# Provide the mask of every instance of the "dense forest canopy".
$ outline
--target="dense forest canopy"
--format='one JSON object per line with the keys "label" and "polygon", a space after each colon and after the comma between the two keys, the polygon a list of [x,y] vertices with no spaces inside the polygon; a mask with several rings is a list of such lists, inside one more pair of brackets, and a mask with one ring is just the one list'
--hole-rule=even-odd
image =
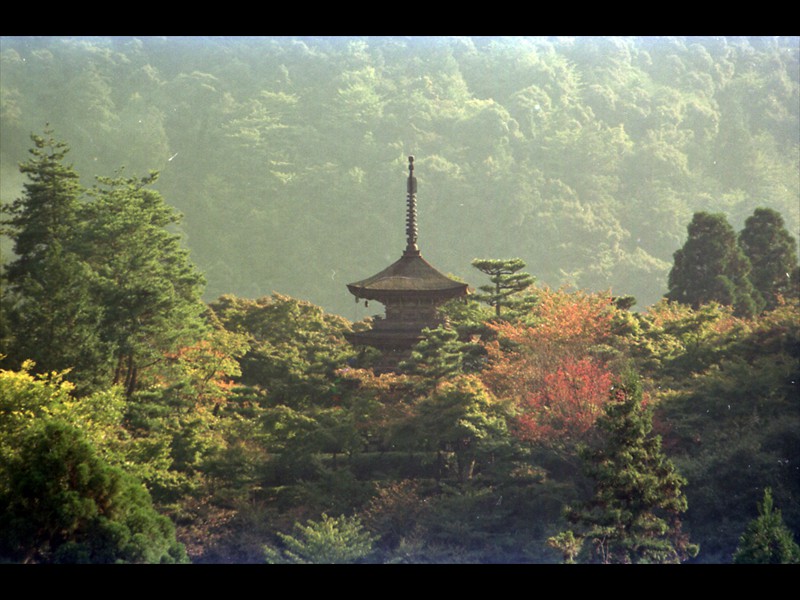
{"label": "dense forest canopy", "polygon": [[[0,563],[563,563],[800,562],[800,339],[798,38],[7,38],[0,50],[0,259]],[[420,331],[420,340],[393,372],[382,372],[379,351],[346,341],[376,323],[344,286],[395,261],[403,248],[406,160],[417,156],[420,249],[440,270],[469,282],[476,292],[438,307],[441,326]]]}
{"label": "dense forest canopy", "polygon": [[407,154],[418,157],[420,243],[424,256],[440,269],[478,285],[469,263],[475,257],[520,256],[539,282],[636,296],[641,309],[664,295],[673,254],[686,239],[686,226],[695,210],[724,213],[738,232],[757,206],[778,211],[795,237],[800,228],[800,181],[797,175],[800,133],[800,43],[797,38],[653,37],[502,38],[492,37],[2,37],[0,59],[0,164],[2,201],[12,201],[24,182],[16,166],[25,159],[31,132],[41,132],[46,122],[75,149],[71,158],[82,177],[112,176],[122,164],[130,177],[161,171],[156,187],[185,217],[181,231],[198,267],[207,276],[206,300],[228,293],[255,298],[278,292],[305,299],[355,321],[369,314],[353,304],[343,285],[389,265],[403,249],[404,167]]}

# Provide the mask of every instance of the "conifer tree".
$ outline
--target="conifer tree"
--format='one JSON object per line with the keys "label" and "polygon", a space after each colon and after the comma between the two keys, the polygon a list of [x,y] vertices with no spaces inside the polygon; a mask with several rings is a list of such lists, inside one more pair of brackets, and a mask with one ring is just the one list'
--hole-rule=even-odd
{"label": "conifer tree", "polygon": [[669,274],[667,299],[691,305],[695,310],[702,305],[713,301],[725,305],[733,306],[738,316],[750,316],[760,311],[763,306],[763,300],[748,278],[751,269],[750,262],[737,243],[736,235],[724,215],[697,212],[688,227],[688,238],[683,247],[674,253],[674,265]]}
{"label": "conifer tree", "polygon": [[759,516],[749,523],[746,530],[741,537],[736,551],[733,557],[733,562],[737,564],[800,564],[800,547],[794,540],[791,532],[783,521],[781,511],[773,507],[772,489],[765,488],[763,500],[758,506]]}
{"label": "conifer tree", "polygon": [[687,502],[681,488],[686,482],[662,451],[660,438],[652,434],[652,411],[643,404],[641,385],[636,375],[629,374],[612,391],[604,413],[597,421],[602,441],[594,448],[584,447],[581,453],[586,472],[594,484],[594,496],[580,508],[567,510],[568,519],[584,528],[580,538],[590,540],[589,562],[614,563],[679,563],[696,554],[698,548],[688,542],[688,537],[681,530],[679,515],[687,510]]}
{"label": "conifer tree", "polygon": [[79,384],[99,379],[106,356],[100,334],[103,310],[92,295],[94,274],[79,249],[81,236],[80,199],[84,190],[74,169],[64,162],[69,149],[66,144],[54,139],[52,130],[46,128],[43,136],[32,135],[31,158],[20,166],[20,171],[29,177],[22,196],[2,209],[9,217],[3,220],[3,232],[13,240],[15,257],[8,265],[2,277],[2,308],[6,330],[0,352],[8,355],[10,366],[17,368],[26,360],[34,360],[38,372],[75,369],[74,381]]}
{"label": "conifer tree", "polygon": [[167,229],[180,222],[181,216],[165,202],[160,194],[149,187],[156,181],[158,174],[154,172],[144,177],[97,178],[99,184],[88,192],[94,201],[84,208],[84,219],[92,228],[83,235],[84,251],[97,275],[96,293],[105,310],[103,324],[103,339],[114,347],[114,383],[124,384],[129,394],[136,390],[138,374],[142,368],[162,361],[167,353],[196,341],[204,327],[201,317],[204,307],[200,299],[205,279],[189,260],[188,253],[181,245],[180,236]]}
{"label": "conifer tree", "polygon": [[792,273],[798,268],[797,245],[795,238],[785,229],[783,218],[777,211],[767,208],[757,208],[752,215],[746,220],[744,229],[740,232],[738,242],[751,264],[750,280],[765,300],[767,310],[777,307],[778,296],[789,297],[796,297],[799,291],[792,286]]}
{"label": "conifer tree", "polygon": [[479,286],[480,290],[485,293],[475,295],[475,298],[495,308],[495,316],[500,318],[503,307],[516,313],[535,304],[535,299],[531,296],[521,296],[521,294],[534,284],[535,278],[528,273],[520,272],[525,266],[525,262],[519,258],[511,259],[474,259],[471,264],[480,271],[489,276],[492,285]]}
{"label": "conifer tree", "polygon": [[0,561],[47,563],[163,563],[188,562],[183,545],[177,542],[173,523],[154,509],[150,495],[140,482],[119,468],[107,464],[99,452],[80,430],[60,420],[48,419],[41,425],[34,425],[19,439],[19,453],[10,457],[0,456],[0,478],[4,483],[0,488]]}
{"label": "conifer tree", "polygon": [[408,360],[402,362],[400,366],[404,371],[434,379],[438,379],[453,376],[462,372],[463,357],[462,352],[462,344],[458,339],[458,333],[454,330],[440,325],[435,329],[422,329],[423,338],[414,347]]}
{"label": "conifer tree", "polygon": [[321,521],[309,520],[306,525],[296,522],[294,527],[298,536],[277,533],[284,546],[282,552],[268,546],[263,547],[267,563],[312,564],[347,564],[364,562],[373,551],[375,538],[363,526],[359,518],[342,516],[334,518],[323,513]]}
{"label": "conifer tree", "polygon": [[141,178],[98,178],[99,185],[88,191],[81,186],[77,173],[64,163],[69,146],[54,139],[48,128],[43,136],[33,135],[32,158],[20,168],[29,178],[24,195],[3,210],[11,216],[4,221],[4,231],[13,240],[16,257],[3,274],[3,309],[9,325],[4,328],[2,352],[9,355],[9,365],[17,368],[26,360],[34,360],[37,372],[73,370],[71,377],[81,392],[112,383],[124,384],[130,394],[136,389],[139,369],[163,360],[165,353],[196,340],[203,327],[201,295],[204,279],[189,261],[187,252],[180,246],[180,237],[167,229],[180,221],[180,217],[151,186],[157,178],[156,172]]}

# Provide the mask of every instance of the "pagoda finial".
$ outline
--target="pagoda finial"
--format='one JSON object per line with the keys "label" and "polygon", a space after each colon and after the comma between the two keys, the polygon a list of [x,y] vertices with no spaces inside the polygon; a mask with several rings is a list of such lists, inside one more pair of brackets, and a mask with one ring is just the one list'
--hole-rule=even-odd
{"label": "pagoda finial", "polygon": [[409,173],[407,187],[407,216],[406,225],[407,241],[406,254],[419,254],[417,243],[416,204],[416,199],[417,183],[413,173],[414,167],[414,157],[409,155]]}

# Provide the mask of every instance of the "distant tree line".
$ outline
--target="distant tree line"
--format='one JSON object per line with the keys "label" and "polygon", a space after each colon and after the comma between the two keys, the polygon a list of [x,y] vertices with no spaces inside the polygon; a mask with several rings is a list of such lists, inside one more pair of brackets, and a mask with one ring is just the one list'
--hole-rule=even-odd
{"label": "distant tree line", "polygon": [[694,212],[723,213],[738,231],[757,206],[778,211],[790,232],[800,231],[800,184],[796,175],[800,134],[800,45],[795,37],[580,37],[576,38],[430,37],[180,37],[3,37],[0,53],[0,156],[4,203],[22,188],[16,165],[25,160],[29,134],[49,123],[79,151],[75,165],[78,173],[113,173],[122,164],[132,173],[161,172],[153,186],[186,216],[180,225],[195,261],[208,280],[204,298],[209,301],[227,292],[256,299],[277,290],[358,321],[343,284],[375,271],[403,247],[404,173],[407,154],[418,156],[420,247],[438,268],[472,283],[471,257],[520,257],[540,283],[603,290],[637,297],[639,309],[658,301],[665,291],[673,254],[685,241],[685,227]]}
{"label": "distant tree line", "polygon": [[[3,191],[2,233],[11,244],[0,273],[0,562],[286,562],[477,563],[510,562],[797,562],[800,486],[796,473],[800,435],[800,301],[797,297],[796,176],[792,171],[796,50],[781,39],[609,39],[571,40],[432,39],[422,51],[411,39],[211,39],[173,54],[170,39],[3,39],[2,154],[22,127],[59,102],[78,141],[76,161],[51,128],[25,138],[30,150],[11,202]],[[477,293],[441,308],[447,325],[427,332],[397,374],[374,374],[375,351],[348,345],[344,333],[370,326],[370,317],[346,319],[296,296],[332,284],[341,293],[342,254],[358,275],[384,263],[380,252],[402,237],[402,202],[380,205],[411,130],[414,144],[426,147],[431,223],[454,222],[455,228],[421,226],[422,248],[447,247],[434,264],[483,255],[472,264]],[[660,283],[637,313],[634,285],[608,286],[615,277],[670,272],[665,299]],[[230,292],[242,281],[251,294],[209,292],[205,277]],[[287,278],[294,294],[259,292]],[[187,211],[186,220],[164,200],[175,197]],[[190,260],[187,245],[210,266],[199,268]],[[548,287],[548,279],[583,287]],[[183,158],[199,170],[178,171]],[[89,183],[78,175],[105,171]],[[738,236],[728,219],[743,223]]]}

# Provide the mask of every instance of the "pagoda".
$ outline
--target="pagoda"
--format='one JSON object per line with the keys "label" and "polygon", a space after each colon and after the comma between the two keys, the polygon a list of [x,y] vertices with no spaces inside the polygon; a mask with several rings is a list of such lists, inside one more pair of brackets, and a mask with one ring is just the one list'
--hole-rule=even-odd
{"label": "pagoda", "polygon": [[381,351],[382,358],[376,371],[394,371],[400,362],[410,356],[411,349],[421,338],[423,328],[436,328],[445,321],[437,314],[437,307],[449,300],[467,295],[467,284],[456,281],[442,274],[423,258],[417,245],[416,200],[417,183],[414,174],[414,157],[410,155],[407,191],[406,248],[399,260],[373,276],[347,285],[357,302],[374,300],[385,305],[385,318],[376,317],[370,330],[348,334],[347,338],[353,345],[374,347]]}

